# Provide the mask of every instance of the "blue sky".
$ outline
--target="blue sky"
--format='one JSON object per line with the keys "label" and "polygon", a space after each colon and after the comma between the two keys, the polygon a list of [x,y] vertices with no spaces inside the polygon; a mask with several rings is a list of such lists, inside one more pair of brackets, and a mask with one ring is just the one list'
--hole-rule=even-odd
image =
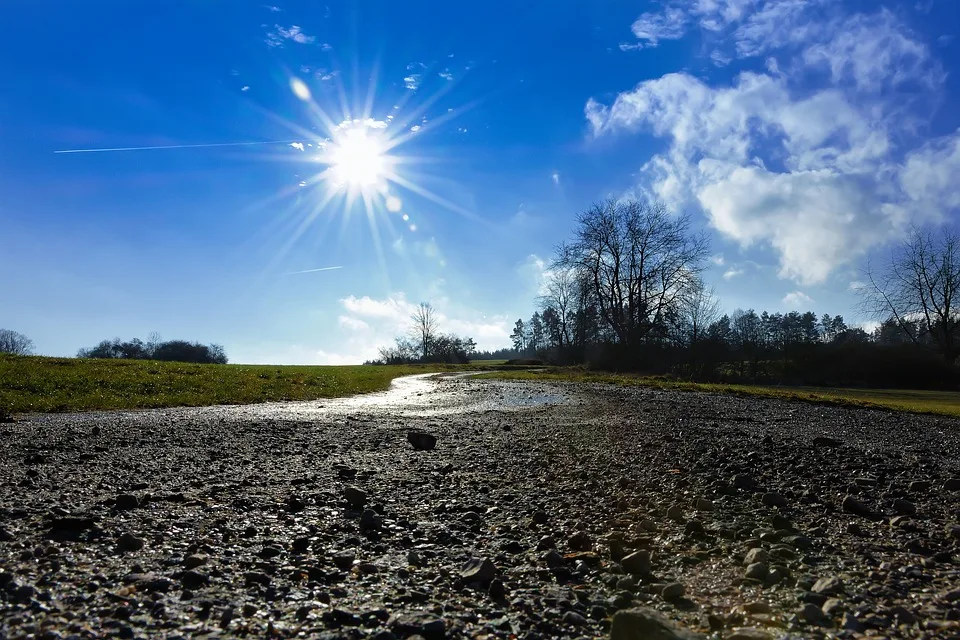
{"label": "blue sky", "polygon": [[[640,195],[689,213],[710,236],[713,258],[706,276],[726,309],[808,310],[858,319],[853,291],[865,260],[897,240],[908,224],[949,224],[960,209],[960,91],[954,70],[960,60],[960,5],[948,0],[893,2],[813,0],[669,0],[665,2],[319,2],[7,0],[0,24],[0,277],[5,283],[0,325],[29,335],[41,354],[69,355],[106,337],[161,336],[222,343],[233,362],[346,363],[367,359],[404,328],[412,305],[429,300],[439,311],[442,329],[473,336],[482,348],[505,346],[515,318],[529,316],[554,245],[569,236],[577,212],[599,198]],[[238,143],[260,144],[81,153],[55,151]],[[357,154],[352,135],[388,150],[383,157]],[[331,157],[351,172],[330,173]]]}

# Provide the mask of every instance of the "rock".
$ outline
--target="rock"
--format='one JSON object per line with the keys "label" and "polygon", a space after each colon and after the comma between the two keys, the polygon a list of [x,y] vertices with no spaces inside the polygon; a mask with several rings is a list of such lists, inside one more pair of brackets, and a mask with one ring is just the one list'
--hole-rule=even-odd
{"label": "rock", "polygon": [[270,585],[271,581],[270,576],[260,572],[251,571],[244,574],[245,582],[245,586],[249,587],[254,585],[258,585],[266,587]]}
{"label": "rock", "polygon": [[714,504],[711,500],[701,497],[696,500],[694,506],[697,511],[712,512],[714,509]]}
{"label": "rock", "polygon": [[208,560],[208,556],[201,554],[193,554],[185,558],[183,562],[183,567],[187,570],[193,569],[206,564]]}
{"label": "rock", "polygon": [[14,538],[13,534],[9,532],[6,528],[0,527],[0,542],[8,542],[13,540]]}
{"label": "rock", "polygon": [[362,513],[359,522],[360,529],[364,531],[375,531],[380,529],[382,525],[382,517],[377,513],[371,509],[365,509]]}
{"label": "rock", "polygon": [[774,507],[783,507],[787,506],[787,501],[785,497],[776,492],[768,492],[763,494],[761,501],[765,506]]}
{"label": "rock", "polygon": [[690,535],[692,536],[705,534],[706,530],[702,522],[696,519],[692,519],[686,523],[684,531],[686,535]]}
{"label": "rock", "polygon": [[589,551],[592,547],[592,540],[589,535],[584,532],[578,532],[569,538],[568,543],[569,548],[574,551]]}
{"label": "rock", "polygon": [[535,548],[536,551],[544,551],[556,548],[556,541],[552,536],[546,535],[540,538]]}
{"label": "rock", "polygon": [[685,595],[685,588],[683,584],[677,582],[673,582],[664,586],[661,592],[661,597],[666,600],[673,600],[681,598]]}
{"label": "rock", "polygon": [[49,532],[52,534],[61,533],[77,533],[95,528],[95,519],[91,517],[79,517],[65,516],[63,517],[55,517],[50,520],[50,528]]}
{"label": "rock", "polygon": [[829,621],[823,613],[821,609],[814,604],[808,603],[800,610],[800,617],[808,623],[818,626],[829,626]]}
{"label": "rock", "polygon": [[864,537],[865,533],[859,523],[855,522],[849,522],[846,528],[847,534],[859,537]]}
{"label": "rock", "polygon": [[421,431],[411,431],[407,433],[407,440],[412,445],[415,450],[425,451],[426,450],[432,450],[436,447],[437,439],[434,435]]}
{"label": "rock", "polygon": [[495,600],[503,600],[506,596],[506,589],[504,584],[500,579],[495,579],[490,582],[488,589],[488,595]]}
{"label": "rock", "polygon": [[121,494],[116,497],[115,506],[117,510],[124,511],[136,509],[141,505],[139,499],[136,495],[130,494]]}
{"label": "rock", "polygon": [[844,584],[842,580],[835,576],[830,576],[832,577],[821,578],[815,582],[811,589],[812,592],[828,596],[839,595],[843,594],[845,590]]}
{"label": "rock", "polygon": [[956,540],[960,540],[960,525],[953,523],[946,525],[946,532],[948,536]]}
{"label": "rock", "polygon": [[610,640],[700,640],[702,636],[684,629],[675,624],[662,614],[652,609],[646,608],[636,608],[617,611],[612,617],[609,636]]}
{"label": "rock", "polygon": [[621,561],[621,565],[626,572],[635,575],[648,575],[651,570],[651,558],[649,550],[639,550],[624,557]]}
{"label": "rock", "polygon": [[405,638],[410,638],[417,635],[429,640],[444,638],[446,634],[446,625],[444,620],[427,613],[411,613],[407,614],[396,614],[388,620],[387,625],[393,632]]}
{"label": "rock", "polygon": [[733,477],[731,484],[736,488],[746,490],[753,490],[756,486],[752,477],[746,474],[738,474]]}
{"label": "rock", "polygon": [[925,480],[914,480],[909,485],[909,491],[912,493],[922,493],[930,490],[932,486],[932,482]]}
{"label": "rock", "polygon": [[343,488],[343,495],[346,501],[353,507],[358,509],[362,508],[366,505],[368,497],[366,493],[357,487],[348,485]]}
{"label": "rock", "polygon": [[774,635],[764,630],[750,627],[738,627],[733,629],[723,637],[727,640],[774,640]]}
{"label": "rock", "polygon": [[766,614],[771,613],[772,609],[769,603],[765,601],[755,601],[747,603],[742,607],[744,611],[750,614]]}
{"label": "rock", "polygon": [[489,559],[483,558],[472,558],[466,562],[460,572],[460,576],[466,582],[475,582],[483,584],[489,583],[495,578],[496,570],[495,566]]}
{"label": "rock", "polygon": [[768,552],[762,548],[758,547],[749,550],[745,557],[743,564],[745,565],[749,565],[761,562],[766,562],[769,558]]}
{"label": "rock", "polygon": [[142,539],[137,537],[131,533],[127,532],[120,536],[117,542],[117,548],[121,551],[127,552],[140,551],[144,546],[146,542]]}
{"label": "rock", "polygon": [[769,575],[769,570],[768,565],[764,562],[755,562],[746,567],[745,576],[747,578],[766,582]]}
{"label": "rock", "polygon": [[283,550],[276,546],[264,546],[258,553],[259,557],[265,560],[269,560],[273,558],[277,557],[283,554]]}
{"label": "rock", "polygon": [[905,499],[898,498],[894,500],[892,505],[895,512],[902,515],[912,516],[916,514],[916,508],[915,504]]}
{"label": "rock", "polygon": [[840,599],[834,598],[830,598],[825,602],[824,602],[821,608],[822,612],[828,617],[832,617],[842,612],[844,605]]}
{"label": "rock", "polygon": [[680,522],[684,521],[685,518],[683,508],[679,505],[672,505],[667,511],[667,518]]}
{"label": "rock", "polygon": [[951,491],[956,491],[960,490],[960,478],[953,478],[946,480],[943,486],[944,490]]}
{"label": "rock", "polygon": [[305,510],[307,506],[299,497],[291,495],[287,499],[285,504],[285,508],[287,512],[292,513],[299,513]]}
{"label": "rock", "polygon": [[850,495],[846,495],[842,502],[842,508],[844,512],[865,517],[869,519],[876,520],[880,518],[880,516],[874,512],[866,505]]}
{"label": "rock", "polygon": [[531,518],[533,523],[537,524],[542,525],[547,523],[549,518],[546,512],[542,510],[538,510],[533,513]]}
{"label": "rock", "polygon": [[618,538],[608,538],[609,555],[610,559],[616,562],[620,562],[627,553],[622,540]]}
{"label": "rock", "polygon": [[352,567],[356,557],[354,553],[350,552],[339,552],[332,557],[332,561],[337,568],[344,571],[348,570]]}
{"label": "rock", "polygon": [[188,570],[183,572],[181,578],[181,582],[184,588],[194,590],[198,589],[209,584],[210,579],[208,575],[200,573],[194,570]]}
{"label": "rock", "polygon": [[293,540],[291,544],[291,549],[294,553],[301,554],[306,553],[309,549],[311,541],[309,537],[298,537]]}
{"label": "rock", "polygon": [[850,613],[845,613],[842,618],[841,623],[841,627],[845,630],[857,633],[863,633],[866,629],[865,625],[855,616]]}
{"label": "rock", "polygon": [[563,615],[561,619],[563,623],[572,626],[586,626],[588,623],[585,617],[574,611],[566,611]]}
{"label": "rock", "polygon": [[544,554],[542,558],[545,564],[552,569],[563,566],[565,563],[564,557],[555,550],[551,549]]}

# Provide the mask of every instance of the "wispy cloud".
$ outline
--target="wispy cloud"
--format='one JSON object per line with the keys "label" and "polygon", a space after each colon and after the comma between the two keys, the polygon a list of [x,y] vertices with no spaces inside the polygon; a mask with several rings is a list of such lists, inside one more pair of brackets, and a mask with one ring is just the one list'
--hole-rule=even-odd
{"label": "wispy cloud", "polygon": [[722,278],[726,280],[730,280],[744,273],[744,269],[740,268],[731,267],[722,274]]}
{"label": "wispy cloud", "polygon": [[285,41],[292,41],[301,44],[311,44],[316,41],[316,37],[305,34],[299,25],[293,25],[288,28],[275,24],[272,30],[268,31],[266,35],[266,44],[271,47],[282,47]]}
{"label": "wispy cloud", "polygon": [[814,300],[809,296],[801,291],[794,291],[785,295],[782,300],[783,305],[790,310],[806,310],[805,308],[814,303]]}
{"label": "wispy cloud", "polygon": [[333,266],[317,268],[297,271],[291,272],[286,273],[285,275],[294,275],[312,273],[342,269],[344,267],[342,266]]}

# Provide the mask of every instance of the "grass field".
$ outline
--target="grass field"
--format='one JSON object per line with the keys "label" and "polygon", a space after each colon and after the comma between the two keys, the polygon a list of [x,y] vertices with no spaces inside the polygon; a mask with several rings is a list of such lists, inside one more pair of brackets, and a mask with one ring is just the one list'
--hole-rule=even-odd
{"label": "grass field", "polygon": [[621,385],[634,385],[669,390],[711,392],[716,393],[755,396],[839,405],[857,406],[960,417],[960,392],[946,391],[865,389],[744,385],[690,382],[660,377],[592,372],[577,368],[547,368],[534,371],[500,371],[482,374],[478,377],[489,377],[518,380],[545,380],[610,383]]}
{"label": "grass field", "polygon": [[457,369],[445,365],[367,366],[280,366],[258,365],[204,365],[166,362],[6,356],[0,353],[0,413],[47,412],[238,404],[285,400],[307,400],[337,397],[386,389],[393,378],[403,375]]}

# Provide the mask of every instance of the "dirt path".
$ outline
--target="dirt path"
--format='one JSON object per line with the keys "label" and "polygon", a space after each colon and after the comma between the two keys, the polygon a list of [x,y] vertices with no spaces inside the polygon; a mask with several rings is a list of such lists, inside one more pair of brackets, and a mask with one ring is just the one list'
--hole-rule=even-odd
{"label": "dirt path", "polygon": [[[641,605],[659,610],[690,631],[727,638],[883,635],[890,637],[952,637],[960,634],[960,528],[960,420],[754,399],[580,385],[548,385],[416,376],[381,394],[334,401],[155,411],[38,416],[0,428],[0,637],[296,637],[363,638],[428,637],[593,637],[609,635],[611,614]],[[411,430],[436,436],[435,450],[416,450],[407,437]]]}

